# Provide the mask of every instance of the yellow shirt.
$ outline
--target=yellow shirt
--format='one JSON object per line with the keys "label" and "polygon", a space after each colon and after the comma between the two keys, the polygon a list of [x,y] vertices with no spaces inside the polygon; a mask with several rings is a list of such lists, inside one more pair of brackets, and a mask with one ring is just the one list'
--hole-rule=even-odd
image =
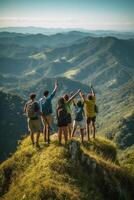
{"label": "yellow shirt", "polygon": [[85,114],[88,119],[88,117],[92,117],[96,116],[95,109],[95,103],[96,99],[95,101],[95,96],[93,96],[93,100],[88,100],[88,99],[84,101],[84,106]]}

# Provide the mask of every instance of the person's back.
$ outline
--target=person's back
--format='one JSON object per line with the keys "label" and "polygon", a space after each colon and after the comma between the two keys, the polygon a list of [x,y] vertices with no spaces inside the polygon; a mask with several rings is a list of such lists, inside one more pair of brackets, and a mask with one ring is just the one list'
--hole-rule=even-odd
{"label": "person's back", "polygon": [[94,117],[96,115],[95,110],[95,96],[90,96],[90,95],[87,97],[89,98],[84,101],[84,105],[85,113],[86,117]]}
{"label": "person's back", "polygon": [[78,101],[76,105],[74,102],[74,108],[75,106],[74,111],[74,116],[75,114],[74,118],[73,127],[72,133],[72,137],[74,137],[74,134],[78,126],[80,128],[81,138],[81,139],[83,143],[84,135],[84,123],[85,125],[84,120],[84,116],[83,103],[80,101]]}
{"label": "person's back", "polygon": [[63,97],[61,97],[58,101],[57,110],[56,108],[57,120],[58,132],[59,142],[61,145],[62,138],[62,134],[64,135],[65,143],[66,145],[68,138],[67,128],[68,124],[68,115],[65,104],[65,101]]}
{"label": "person's back", "polygon": [[[52,112],[52,99],[54,98],[56,91],[55,89],[51,94],[50,96],[46,96],[49,94],[48,92],[49,91],[45,91],[44,94],[44,97],[43,97],[39,100],[41,109],[42,111],[45,115],[46,116],[52,114],[53,110]],[[48,94],[46,95],[45,95],[47,92]]]}
{"label": "person's back", "polygon": [[95,125],[96,117],[96,108],[95,110],[96,102],[96,96],[93,88],[91,85],[91,93],[86,97],[81,91],[80,95],[84,103],[84,107],[86,119],[86,123],[88,138],[89,141],[90,137],[90,133],[88,132],[92,132],[92,126],[93,128],[93,138],[95,138],[96,129]]}
{"label": "person's back", "polygon": [[50,142],[50,130],[52,122],[52,112],[53,114],[52,105],[52,100],[54,97],[56,93],[58,86],[57,82],[55,82],[55,86],[53,91],[49,96],[49,91],[47,90],[44,92],[44,96],[42,98],[41,97],[39,101],[41,112],[42,112],[44,117],[42,117],[42,119],[44,127],[43,130],[45,143],[47,139],[48,143]]}
{"label": "person's back", "polygon": [[73,101],[73,99],[74,99],[77,94],[78,96],[79,91],[79,89],[77,92],[70,96],[72,97],[68,98],[70,97],[66,94],[64,95],[65,105],[68,115],[67,113],[68,118],[67,116],[68,120],[67,118],[68,124],[69,138],[71,138],[71,133],[72,129],[71,131],[72,127],[72,115],[71,117],[72,111],[71,105]]}
{"label": "person's back", "polygon": [[28,100],[25,106],[25,111],[28,118],[34,120],[34,119],[38,119],[39,117],[39,113],[38,112],[40,109],[38,102],[34,100],[35,101],[29,100]]}
{"label": "person's back", "polygon": [[41,129],[41,124],[40,117],[41,113],[40,111],[40,107],[37,101],[35,101],[36,96],[37,95],[33,93],[31,94],[30,95],[30,100],[25,104],[24,111],[26,113],[27,117],[28,129],[30,133],[32,143],[34,146],[34,133],[37,133],[36,138],[36,146],[39,146],[39,140]]}
{"label": "person's back", "polygon": [[61,124],[59,123],[63,124],[67,124],[67,116],[68,118],[67,113],[66,107],[62,105],[63,106],[58,106],[56,110],[58,124]]}
{"label": "person's back", "polygon": [[74,116],[75,114],[74,119],[77,121],[82,121],[83,119],[84,110],[83,109],[83,104],[79,105],[78,106],[79,101],[76,106],[75,104],[74,107],[75,105],[74,112]]}
{"label": "person's back", "polygon": [[50,98],[46,98],[44,97],[39,100],[41,107],[42,111],[46,116],[50,114],[52,114],[52,104],[50,100],[48,99]]}

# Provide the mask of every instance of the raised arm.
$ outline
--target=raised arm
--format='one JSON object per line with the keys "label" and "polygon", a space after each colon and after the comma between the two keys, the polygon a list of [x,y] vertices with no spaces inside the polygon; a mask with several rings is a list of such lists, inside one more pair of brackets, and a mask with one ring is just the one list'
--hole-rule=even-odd
{"label": "raised arm", "polygon": [[56,80],[55,84],[54,89],[50,96],[49,97],[50,100],[52,100],[55,95],[58,88],[58,82]]}
{"label": "raised arm", "polygon": [[27,105],[27,103],[25,103],[23,111],[25,112],[23,113],[26,113]]}
{"label": "raised arm", "polygon": [[80,91],[79,94],[81,98],[83,101],[83,103],[86,99],[85,95]]}
{"label": "raised arm", "polygon": [[53,92],[56,92],[58,88],[58,84],[57,79],[55,82],[55,86]]}
{"label": "raised arm", "polygon": [[80,90],[80,88],[75,94],[71,96],[67,102],[71,102],[76,96],[77,95],[79,94]]}
{"label": "raised arm", "polygon": [[91,85],[90,87],[92,96],[95,96],[95,92],[93,86]]}

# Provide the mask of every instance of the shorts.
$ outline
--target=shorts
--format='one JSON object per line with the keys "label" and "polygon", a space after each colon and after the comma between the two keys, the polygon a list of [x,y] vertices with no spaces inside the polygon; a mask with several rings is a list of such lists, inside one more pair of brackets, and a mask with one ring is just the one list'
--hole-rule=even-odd
{"label": "shorts", "polygon": [[72,123],[72,118],[70,113],[67,113],[67,123],[70,124]]}
{"label": "shorts", "polygon": [[28,118],[27,122],[28,124],[28,129],[30,133],[37,133],[42,132],[41,125],[41,120],[39,119],[33,120]]}
{"label": "shorts", "polygon": [[60,127],[68,126],[68,125],[67,121],[58,121],[57,126]]}
{"label": "shorts", "polygon": [[67,116],[67,115],[63,117],[65,118],[61,117],[58,117],[57,120],[57,126],[60,127],[68,126],[68,120]]}
{"label": "shorts", "polygon": [[84,129],[85,128],[85,124],[84,120],[78,121],[74,120],[73,124],[73,128],[75,128],[79,127],[80,129]]}
{"label": "shorts", "polygon": [[95,123],[96,119],[96,116],[92,117],[88,117],[86,121],[88,125],[89,124],[92,122]]}
{"label": "shorts", "polygon": [[[48,122],[51,127],[52,121],[52,115],[51,114],[46,116],[45,117],[44,119],[42,116],[42,119],[43,125],[47,124]],[[45,118],[46,118],[46,119],[45,120]]]}

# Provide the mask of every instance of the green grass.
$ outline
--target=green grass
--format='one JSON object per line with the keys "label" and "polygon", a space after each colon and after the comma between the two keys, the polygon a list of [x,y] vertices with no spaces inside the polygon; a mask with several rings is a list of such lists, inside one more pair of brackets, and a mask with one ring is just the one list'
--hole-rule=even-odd
{"label": "green grass", "polygon": [[93,152],[95,152],[95,154],[99,154],[96,156],[101,156],[101,154],[104,159],[108,159],[114,161],[116,161],[116,147],[115,143],[114,143],[111,141],[106,139],[106,138],[99,136],[94,140],[94,139],[89,140],[91,141],[89,142],[85,142],[85,145],[83,146],[87,147],[85,148]]}
{"label": "green grass", "polygon": [[[128,172],[122,169],[119,165],[115,164],[116,158],[116,148],[115,144],[103,138],[98,137],[96,140],[91,140],[90,142],[86,142],[82,146],[78,140],[73,140],[69,142],[67,146],[59,145],[57,140],[54,137],[50,146],[46,145],[43,141],[43,137],[41,137],[40,142],[41,149],[33,148],[30,142],[30,138],[28,137],[22,141],[15,154],[13,154],[11,158],[1,164],[0,169],[0,194],[2,199],[7,200],[22,200],[20,199],[29,200],[57,200],[67,199],[74,200],[100,200],[111,199],[115,196],[122,197],[127,200],[131,199],[132,192],[127,188],[133,184],[132,177],[127,174]],[[78,144],[79,148],[77,149],[78,153],[78,159],[75,163],[71,158],[70,146],[73,142]],[[82,157],[85,154],[87,161],[82,161]],[[95,170],[93,167],[93,162],[97,168]],[[87,164],[88,158],[91,164],[89,165]],[[125,180],[125,183],[122,181]],[[127,182],[127,186],[125,185]]]}
{"label": "green grass", "polygon": [[124,167],[130,172],[134,175],[134,145],[131,145],[133,146],[127,148],[126,150],[120,151],[119,151],[117,155],[118,155],[118,159],[120,163],[120,165]]}

